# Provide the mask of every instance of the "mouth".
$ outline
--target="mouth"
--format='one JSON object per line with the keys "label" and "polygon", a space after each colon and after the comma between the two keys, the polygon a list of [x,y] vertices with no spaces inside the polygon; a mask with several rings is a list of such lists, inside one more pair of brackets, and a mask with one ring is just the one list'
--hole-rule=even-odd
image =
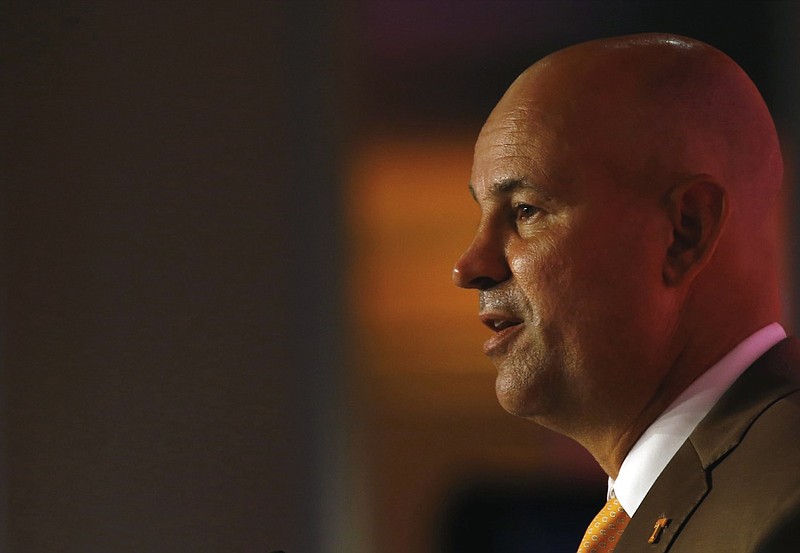
{"label": "mouth", "polygon": [[516,336],[521,328],[523,328],[523,320],[512,316],[508,314],[496,313],[489,313],[480,316],[482,323],[495,333],[495,334],[486,341],[483,346],[484,353],[490,356],[505,351],[511,342]]}
{"label": "mouth", "polygon": [[511,327],[519,325],[522,321],[517,319],[509,318],[497,318],[489,317],[487,318],[482,318],[482,323],[495,332],[499,332]]}

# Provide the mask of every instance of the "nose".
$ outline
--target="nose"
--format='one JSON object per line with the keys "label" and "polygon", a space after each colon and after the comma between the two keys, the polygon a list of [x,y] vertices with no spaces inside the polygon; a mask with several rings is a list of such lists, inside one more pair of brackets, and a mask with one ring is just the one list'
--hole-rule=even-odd
{"label": "nose", "polygon": [[452,277],[454,282],[458,287],[486,290],[510,278],[511,270],[507,261],[503,245],[499,239],[490,233],[479,230],[472,243],[454,265]]}

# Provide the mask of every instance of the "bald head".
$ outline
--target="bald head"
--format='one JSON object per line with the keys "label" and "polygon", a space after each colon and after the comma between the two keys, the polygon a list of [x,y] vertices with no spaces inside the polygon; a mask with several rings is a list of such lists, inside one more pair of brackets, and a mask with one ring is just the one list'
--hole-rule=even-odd
{"label": "bald head", "polygon": [[[693,296],[695,313],[707,313],[710,305],[737,300],[736,308],[757,308],[737,304],[749,299],[772,315],[763,314],[757,318],[778,317],[776,265],[771,243],[773,230],[768,215],[782,183],[783,168],[776,130],[766,105],[752,81],[730,57],[703,42],[680,36],[660,34],[642,34],[591,41],[573,46],[547,56],[529,68],[512,84],[487,121],[477,145],[495,147],[515,135],[539,156],[546,152],[548,177],[564,183],[607,181],[606,194],[633,193],[643,201],[634,208],[643,212],[653,203],[674,204],[671,217],[686,217],[687,213],[676,210],[682,205],[695,215],[702,206],[713,210],[704,222],[708,233],[702,254],[695,251],[692,268],[681,266],[680,275],[668,268],[668,279],[704,289],[706,293]],[[688,319],[695,317],[689,304],[684,313]],[[677,228],[676,237],[691,230]]]}
{"label": "bald head", "polygon": [[[483,347],[498,368],[497,393],[504,408],[573,437],[590,450],[611,475],[637,436],[683,389],[743,339],[779,317],[779,294],[767,215],[782,181],[782,165],[775,127],[759,93],[744,72],[726,55],[703,43],[683,37],[649,34],[586,42],[555,53],[534,64],[515,81],[490,115],[476,142],[471,188],[482,214],[475,239],[453,268],[456,285],[478,289],[482,320],[497,333]],[[614,412],[597,413],[596,402],[618,405]]]}
{"label": "bald head", "polygon": [[778,190],[782,179],[782,164],[776,132],[769,113],[756,87],[740,67],[724,53],[704,43],[684,37],[660,34],[644,34],[598,40],[580,44],[549,55],[524,72],[510,88],[498,109],[514,104],[521,110],[551,110],[565,131],[582,138],[582,153],[600,161],[619,182],[641,187],[663,187],[673,185],[677,179],[698,175],[707,175],[725,187],[736,216],[744,209],[747,215],[763,216]]}

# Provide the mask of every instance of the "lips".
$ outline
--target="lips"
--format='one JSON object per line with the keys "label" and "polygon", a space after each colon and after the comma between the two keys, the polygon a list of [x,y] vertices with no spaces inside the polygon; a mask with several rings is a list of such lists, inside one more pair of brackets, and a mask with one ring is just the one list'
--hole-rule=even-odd
{"label": "lips", "polygon": [[492,330],[495,334],[484,343],[483,349],[485,354],[490,356],[504,351],[516,337],[518,333],[523,327],[523,320],[506,313],[485,313],[480,316],[482,323]]}

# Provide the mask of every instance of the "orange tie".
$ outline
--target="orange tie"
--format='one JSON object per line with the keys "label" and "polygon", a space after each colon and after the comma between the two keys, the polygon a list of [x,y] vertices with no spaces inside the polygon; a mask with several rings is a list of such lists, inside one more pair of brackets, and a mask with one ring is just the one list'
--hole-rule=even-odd
{"label": "orange tie", "polygon": [[613,552],[622,533],[626,527],[630,519],[616,498],[611,498],[590,524],[578,549],[578,553],[609,553]]}

